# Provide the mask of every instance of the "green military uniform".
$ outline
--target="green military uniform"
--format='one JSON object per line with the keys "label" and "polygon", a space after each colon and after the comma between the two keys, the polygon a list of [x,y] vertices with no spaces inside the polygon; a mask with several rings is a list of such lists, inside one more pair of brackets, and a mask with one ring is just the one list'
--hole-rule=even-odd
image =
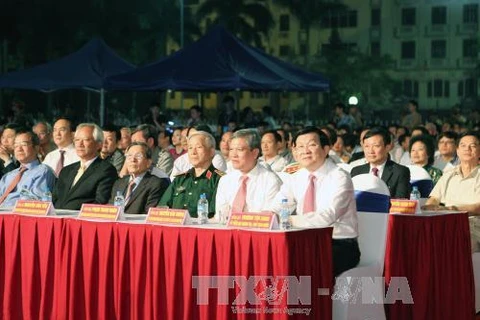
{"label": "green military uniform", "polygon": [[209,203],[209,217],[213,217],[215,213],[215,200],[218,183],[220,179],[225,173],[217,169],[212,165],[199,177],[195,177],[195,169],[193,168],[183,173],[176,176],[174,180],[169,186],[163,195],[158,205],[178,209],[187,209],[191,217],[197,217],[197,203],[202,193],[205,193]]}

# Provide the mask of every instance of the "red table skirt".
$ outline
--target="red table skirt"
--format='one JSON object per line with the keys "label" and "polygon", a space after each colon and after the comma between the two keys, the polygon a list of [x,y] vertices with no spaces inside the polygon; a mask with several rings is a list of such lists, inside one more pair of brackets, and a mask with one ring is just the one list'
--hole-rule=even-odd
{"label": "red table skirt", "polygon": [[390,215],[387,242],[385,265],[386,284],[390,282],[391,277],[406,277],[413,297],[413,304],[404,304],[398,301],[394,304],[387,305],[388,319],[395,319],[421,320],[428,319],[474,319],[474,284],[471,247],[468,219],[467,214],[443,214],[438,216],[422,217],[403,215]]}
{"label": "red table skirt", "polygon": [[276,308],[310,308],[310,318],[321,319],[331,319],[331,300],[329,296],[317,296],[317,288],[332,288],[331,228],[306,230],[297,232],[279,233],[224,229],[219,230],[86,221],[73,219],[41,218],[12,215],[0,215],[0,278],[0,298],[3,318],[8,319],[280,319],[293,318],[285,313],[233,313],[232,302],[240,289],[236,288],[229,291],[230,301],[225,305],[219,304],[217,291],[210,290],[208,305],[198,305],[197,300],[197,289],[192,288],[192,276],[269,276],[273,277],[290,276],[311,276],[311,305],[287,305],[286,296]]}

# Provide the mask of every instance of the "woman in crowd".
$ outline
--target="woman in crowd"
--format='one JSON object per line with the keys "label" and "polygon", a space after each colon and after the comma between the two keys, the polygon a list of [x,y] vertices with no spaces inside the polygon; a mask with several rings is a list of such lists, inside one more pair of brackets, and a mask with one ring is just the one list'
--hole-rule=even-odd
{"label": "woman in crowd", "polygon": [[173,158],[175,160],[186,152],[182,144],[182,132],[183,128],[181,127],[176,127],[173,132],[171,138],[171,144],[174,148],[169,149],[169,151]]}
{"label": "woman in crowd", "polygon": [[434,156],[435,148],[433,139],[430,136],[421,134],[423,135],[411,136],[409,147],[410,157],[412,164],[423,167],[427,171],[431,177],[434,185],[435,185],[442,175],[442,171],[439,169],[432,166],[434,160]]}

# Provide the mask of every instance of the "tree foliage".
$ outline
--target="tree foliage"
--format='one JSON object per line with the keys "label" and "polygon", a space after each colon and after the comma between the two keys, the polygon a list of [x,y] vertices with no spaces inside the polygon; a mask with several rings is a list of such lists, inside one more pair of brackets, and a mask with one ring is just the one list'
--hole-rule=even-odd
{"label": "tree foliage", "polygon": [[197,12],[198,22],[212,17],[212,24],[218,24],[222,25],[231,32],[237,35],[245,41],[249,43],[253,43],[258,46],[262,46],[261,35],[268,36],[268,32],[274,26],[274,21],[271,12],[261,3],[253,2],[246,0],[208,0],[201,4]]}

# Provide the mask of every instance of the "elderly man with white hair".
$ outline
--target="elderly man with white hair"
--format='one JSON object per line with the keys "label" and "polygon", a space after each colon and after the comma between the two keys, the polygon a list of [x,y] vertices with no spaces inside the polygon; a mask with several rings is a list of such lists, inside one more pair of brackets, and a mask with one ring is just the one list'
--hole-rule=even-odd
{"label": "elderly man with white hair", "polygon": [[56,209],[62,209],[79,210],[83,203],[89,203],[104,204],[108,203],[112,187],[118,176],[115,168],[107,161],[102,160],[99,155],[103,142],[103,134],[102,130],[98,125],[91,123],[84,123],[77,126],[77,130],[75,131],[74,142],[75,149],[80,161],[64,167],[60,173],[58,180],[53,193],[53,201]]}

